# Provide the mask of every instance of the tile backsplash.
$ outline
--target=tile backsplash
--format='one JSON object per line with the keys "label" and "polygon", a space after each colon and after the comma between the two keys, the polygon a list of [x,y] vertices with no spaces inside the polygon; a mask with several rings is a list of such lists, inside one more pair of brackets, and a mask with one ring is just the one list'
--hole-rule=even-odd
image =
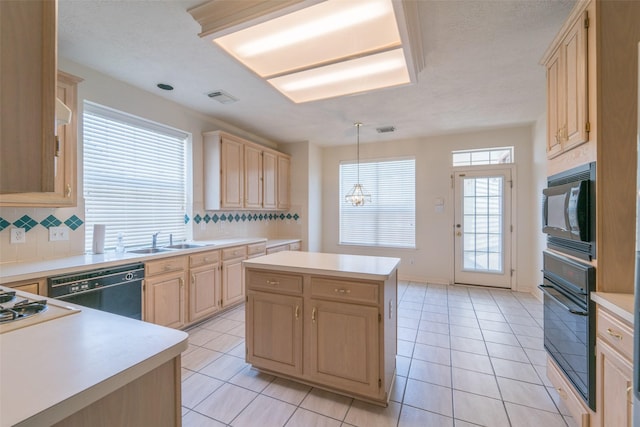
{"label": "tile backsplash", "polygon": [[[0,208],[0,263],[50,259],[84,254],[86,228],[84,221],[84,205],[80,200],[78,207],[68,208]],[[288,211],[208,211],[193,209],[185,214],[184,221],[188,237],[197,240],[211,240],[223,238],[246,237],[287,238],[301,238],[301,207],[293,207]],[[69,240],[49,241],[49,227],[68,227]],[[26,243],[10,244],[11,228],[25,228]]]}

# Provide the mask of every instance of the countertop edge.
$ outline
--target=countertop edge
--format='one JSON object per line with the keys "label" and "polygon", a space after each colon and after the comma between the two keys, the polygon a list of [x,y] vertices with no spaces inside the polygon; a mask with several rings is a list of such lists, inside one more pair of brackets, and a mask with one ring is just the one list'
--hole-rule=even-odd
{"label": "countertop edge", "polygon": [[[61,258],[14,263],[0,264],[0,285],[4,285],[19,281],[40,279],[46,277],[95,269],[111,267],[130,263],[143,262],[171,257],[187,255],[207,251],[264,242],[269,241],[265,238],[239,238],[233,239],[193,241],[193,243],[205,245],[197,248],[174,250],[152,254],[134,254],[127,252],[120,254],[109,252],[99,255],[87,254]],[[66,264],[58,268],[51,268],[51,264],[55,263]],[[38,268],[38,264],[48,266],[44,269]],[[206,243],[208,242],[223,242],[221,243]],[[14,274],[11,270],[17,270]],[[30,270],[25,272],[19,270]]]}
{"label": "countertop edge", "polygon": [[634,325],[634,295],[632,294],[598,292],[591,292],[591,300],[620,317],[631,325]]}
{"label": "countertop edge", "polygon": [[178,356],[188,348],[188,335],[185,331],[183,338],[175,344],[135,365],[67,399],[16,424],[16,427],[23,427],[48,426],[53,424],[62,420],[146,374]]}

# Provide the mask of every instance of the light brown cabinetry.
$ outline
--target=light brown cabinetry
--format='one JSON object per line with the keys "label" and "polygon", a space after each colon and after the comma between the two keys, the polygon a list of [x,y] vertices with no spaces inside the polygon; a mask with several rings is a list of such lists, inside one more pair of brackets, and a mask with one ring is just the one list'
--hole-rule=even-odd
{"label": "light brown cabinetry", "polygon": [[572,416],[577,426],[582,427],[591,427],[590,423],[592,412],[586,406],[582,398],[578,396],[572,385],[568,381],[555,362],[555,361],[548,357],[547,360],[547,376]]}
{"label": "light brown cabinetry", "polygon": [[287,155],[224,132],[216,131],[204,133],[204,164],[205,210],[230,209],[285,209],[289,208],[290,166],[290,157]]}
{"label": "light brown cabinetry", "polygon": [[35,0],[31,1],[0,1],[0,76],[0,112],[0,156],[2,163],[0,170],[0,194],[15,193],[50,192],[54,190],[55,117],[57,20],[56,0]]}
{"label": "light brown cabinetry", "polygon": [[613,426],[620,427],[632,427],[633,421],[632,417],[633,355],[633,330],[631,326],[613,314],[598,306],[596,319],[597,327],[596,350],[596,409],[597,425],[601,427]]}
{"label": "light brown cabinetry", "polygon": [[180,328],[185,325],[185,292],[187,257],[179,256],[145,263],[145,294],[144,299],[145,303],[144,320],[167,327]]}
{"label": "light brown cabinetry", "polygon": [[376,403],[386,405],[395,369],[396,339],[396,276],[386,281],[373,281],[290,273],[278,271],[246,268],[247,296],[247,361],[257,368],[327,388]]}
{"label": "light brown cabinetry", "polygon": [[270,254],[283,251],[299,251],[301,248],[301,244],[298,240],[297,242],[293,242],[288,244],[284,244],[270,247],[266,250],[266,254]]}
{"label": "light brown cabinetry", "polygon": [[278,155],[277,162],[278,160],[278,168],[277,172],[278,176],[277,185],[277,209],[290,209],[290,174],[291,162],[290,157],[282,155]]}
{"label": "light brown cabinetry", "polygon": [[246,246],[223,249],[222,252],[222,308],[243,301],[245,297],[242,262],[246,257]]}
{"label": "light brown cabinetry", "polygon": [[203,319],[217,312],[221,307],[220,258],[220,251],[210,251],[192,255],[189,257],[190,273],[189,271],[190,279],[188,291],[188,322],[193,323]]}
{"label": "light brown cabinetry", "polygon": [[19,291],[26,292],[38,295],[46,295],[46,279],[40,279],[38,280],[30,280],[15,282],[4,285],[5,286],[13,289]]}
{"label": "light brown cabinetry", "polygon": [[[38,192],[3,194],[0,198],[0,206],[27,206],[60,207],[77,205],[77,129],[78,125],[77,110],[77,86],[82,79],[58,70],[57,85],[57,97],[72,111],[71,122],[67,125],[58,126],[54,163],[54,190],[47,192]],[[10,162],[3,163],[3,168],[12,166]],[[24,168],[20,166],[20,172],[24,175]]]}
{"label": "light brown cabinetry", "polygon": [[587,31],[588,25],[587,12],[584,12],[574,21],[545,62],[547,70],[547,154],[550,159],[587,141],[589,137],[587,70]]}

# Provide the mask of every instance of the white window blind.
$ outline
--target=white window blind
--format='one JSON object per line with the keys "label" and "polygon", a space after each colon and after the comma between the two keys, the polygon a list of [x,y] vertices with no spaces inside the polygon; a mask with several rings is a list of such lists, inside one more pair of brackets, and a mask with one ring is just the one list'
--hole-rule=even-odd
{"label": "white window blind", "polygon": [[357,181],[357,164],[344,162],[340,164],[340,244],[356,245],[415,248],[415,158],[406,159],[360,162],[360,181],[367,193],[372,195],[372,202],[361,206],[353,206],[345,201],[345,197]]}
{"label": "white window blind", "polygon": [[168,241],[168,234],[172,234],[176,242],[185,239],[185,156],[188,134],[85,101],[83,118],[84,160],[83,167],[86,229],[85,250],[91,251],[93,224],[106,224],[105,249],[115,248],[118,234],[123,233],[125,247],[142,246],[151,246],[152,233],[161,232],[158,242]]}

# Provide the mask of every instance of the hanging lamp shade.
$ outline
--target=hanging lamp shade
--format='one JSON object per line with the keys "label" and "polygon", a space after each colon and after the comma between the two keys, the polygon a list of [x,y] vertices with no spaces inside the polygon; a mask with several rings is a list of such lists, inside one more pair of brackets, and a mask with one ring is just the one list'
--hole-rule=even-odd
{"label": "hanging lamp shade", "polygon": [[363,186],[360,182],[359,175],[359,130],[362,125],[359,121],[353,124],[357,129],[357,181],[354,185],[350,192],[345,196],[345,201],[355,206],[363,206],[366,202],[371,203],[371,195],[366,192]]}

